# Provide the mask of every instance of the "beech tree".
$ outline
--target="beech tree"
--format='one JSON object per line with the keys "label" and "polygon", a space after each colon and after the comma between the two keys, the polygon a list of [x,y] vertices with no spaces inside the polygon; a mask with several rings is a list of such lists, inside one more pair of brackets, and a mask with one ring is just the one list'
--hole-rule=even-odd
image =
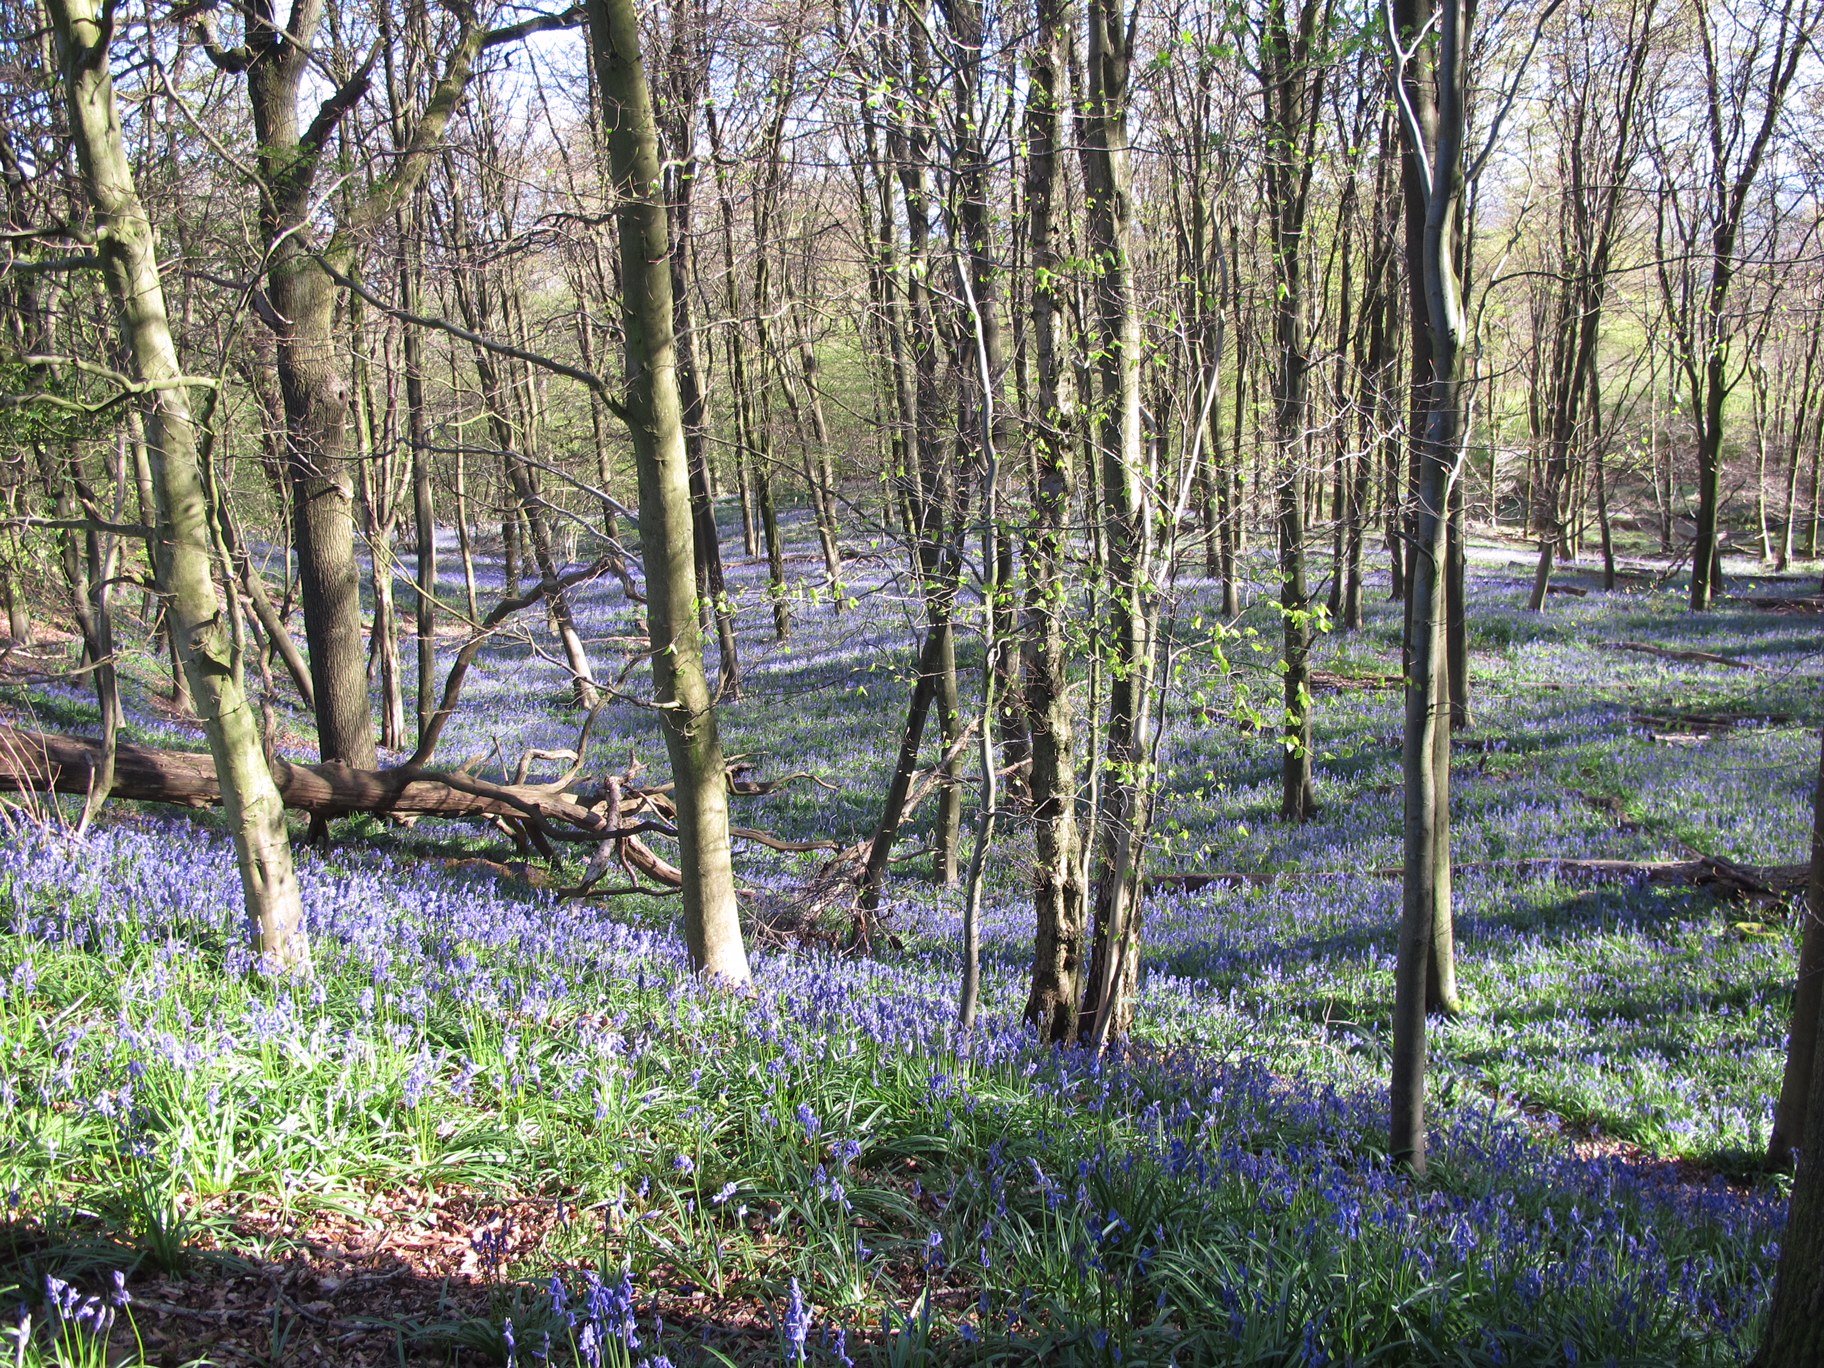
{"label": "beech tree", "polygon": [[[1448,919],[1450,878],[1450,727],[1444,584],[1451,486],[1460,476],[1461,364],[1466,328],[1457,233],[1458,197],[1462,194],[1469,21],[1465,0],[1443,0],[1434,14],[1411,0],[1402,0],[1390,13],[1397,95],[1409,166],[1407,219],[1409,267],[1422,285],[1427,372],[1413,376],[1425,428],[1415,447],[1418,470],[1412,520],[1413,551],[1408,590],[1411,645],[1406,681],[1403,753],[1404,873],[1396,971],[1392,1073],[1391,1151],[1395,1159],[1419,1173],[1426,1168],[1425,1101],[1427,979],[1440,952],[1434,943],[1442,917]],[[1438,38],[1430,75],[1435,97],[1417,68],[1415,49],[1435,21]]]}

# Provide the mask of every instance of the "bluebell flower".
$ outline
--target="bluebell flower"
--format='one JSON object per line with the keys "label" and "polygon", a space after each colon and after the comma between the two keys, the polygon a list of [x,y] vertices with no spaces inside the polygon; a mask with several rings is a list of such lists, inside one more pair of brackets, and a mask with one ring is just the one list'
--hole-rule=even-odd
{"label": "bluebell flower", "polygon": [[797,1365],[803,1366],[805,1360],[805,1344],[811,1324],[811,1317],[802,1295],[798,1280],[794,1277],[790,1283],[789,1299],[782,1324],[788,1352]]}

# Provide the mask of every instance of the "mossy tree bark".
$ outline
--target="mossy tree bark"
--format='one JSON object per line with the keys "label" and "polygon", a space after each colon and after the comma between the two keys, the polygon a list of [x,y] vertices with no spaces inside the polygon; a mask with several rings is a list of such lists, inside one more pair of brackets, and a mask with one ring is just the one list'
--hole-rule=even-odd
{"label": "mossy tree bark", "polygon": [[55,30],[73,138],[80,160],[86,194],[99,222],[98,252],[146,400],[145,434],[154,485],[160,554],[156,557],[160,591],[214,760],[234,840],[255,953],[271,968],[308,971],[309,951],[282,803],[266,762],[252,707],[240,684],[231,632],[214,583],[208,505],[185,381],[175,348],[157,263],[155,235],[140,201],[115,103],[108,59],[112,25],[92,0],[47,0]]}

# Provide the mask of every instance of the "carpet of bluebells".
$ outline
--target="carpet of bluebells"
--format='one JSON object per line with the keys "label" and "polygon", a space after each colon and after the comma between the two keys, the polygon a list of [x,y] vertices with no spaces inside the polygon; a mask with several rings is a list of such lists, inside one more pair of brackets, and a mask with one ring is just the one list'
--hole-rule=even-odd
{"label": "carpet of bluebells", "polygon": [[[1738,1362],[1757,1339],[1776,1254],[1784,1193],[1749,1174],[1778,1080],[1795,947],[1779,914],[1647,882],[1592,885],[1532,862],[1547,856],[1799,863],[1806,854],[1823,640],[1815,616],[1737,610],[1687,617],[1672,587],[1553,600],[1548,616],[1524,613],[1524,571],[1491,551],[1473,576],[1474,720],[1457,741],[1454,792],[1462,1019],[1434,1022],[1432,1175],[1417,1183],[1391,1169],[1382,1148],[1399,842],[1398,693],[1367,688],[1318,695],[1320,815],[1302,828],[1278,824],[1276,743],[1236,700],[1273,694],[1270,609],[1251,607],[1215,669],[1196,611],[1210,585],[1186,584],[1155,866],[1274,877],[1149,897],[1145,976],[1133,1039],[1103,1059],[1041,1047],[1022,1027],[1030,838],[1016,820],[990,860],[983,1022],[965,1038],[954,1029],[961,899],[907,860],[890,887],[891,944],[847,957],[770,940],[755,952],[752,996],[707,989],[689,978],[666,901],[568,902],[433,859],[476,834],[425,822],[407,833],[354,823],[331,854],[300,857],[318,972],[306,983],[251,973],[230,849],[212,820],[116,812],[83,837],[17,825],[0,851],[0,1186],[10,1207],[0,1284],[19,1363],[137,1363],[133,1289],[153,1274],[201,1277],[244,1210],[356,1213],[385,1192],[461,1191],[554,1202],[558,1219],[531,1245],[479,1224],[472,1235],[485,1294],[442,1323],[398,1328],[398,1358],[483,1363],[1687,1364]],[[725,714],[726,741],[768,775],[811,769],[836,790],[800,783],[743,804],[741,821],[797,838],[854,839],[870,827],[893,753],[916,619],[882,554],[856,557],[846,608],[807,588],[794,598],[792,638],[775,644],[757,566],[735,566],[747,630],[746,695]],[[445,746],[446,761],[571,744],[577,723],[547,641],[528,638],[486,656]],[[1377,601],[1365,632],[1321,639],[1322,664],[1344,675],[1398,670],[1398,608]],[[818,858],[742,847],[738,870],[762,916],[814,873]],[[664,760],[647,712],[617,703],[599,718],[598,753]],[[635,623],[611,582],[579,605],[605,659]],[[1717,652],[1754,665],[1743,671],[1611,649],[1622,641]],[[65,725],[81,725],[81,694],[40,688],[25,704]],[[145,706],[134,734],[174,745],[195,737]],[[1715,735],[1684,735],[1670,714],[1735,716]]]}

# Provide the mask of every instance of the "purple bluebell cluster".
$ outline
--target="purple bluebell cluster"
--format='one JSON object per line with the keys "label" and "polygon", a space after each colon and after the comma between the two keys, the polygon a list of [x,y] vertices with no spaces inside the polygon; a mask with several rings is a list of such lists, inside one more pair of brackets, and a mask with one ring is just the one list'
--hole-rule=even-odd
{"label": "purple bluebell cluster", "polygon": [[[720,995],[690,981],[667,904],[591,905],[444,872],[405,852],[355,847],[299,863],[320,972],[312,984],[259,979],[246,955],[228,846],[195,823],[140,815],[107,822],[83,839],[29,834],[0,850],[0,1024],[17,1048],[0,1062],[0,1176],[26,1218],[106,1196],[129,1156],[135,1183],[160,1192],[358,1192],[384,1171],[430,1182],[535,1184],[603,1217],[527,1256],[495,1225],[472,1237],[488,1279],[544,1287],[540,1316],[502,1328],[510,1358],[551,1350],[589,1364],[690,1359],[653,1310],[685,1276],[773,1307],[787,1362],[848,1363],[857,1336],[1074,1362],[1730,1362],[1754,1339],[1779,1238],[1779,1196],[1607,1152],[1580,1156],[1574,1134],[1622,1134],[1660,1153],[1717,1157],[1756,1146],[1777,1076],[1793,947],[1688,891],[1590,882],[1517,860],[1667,857],[1687,842],[1769,863],[1802,859],[1813,739],[1795,724],[1753,725],[1676,750],[1628,719],[1709,679],[1702,670],[1600,649],[1618,634],[1752,653],[1755,623],[1689,628],[1657,602],[1590,597],[1542,619],[1518,610],[1516,583],[1477,583],[1477,725],[1458,740],[1456,796],[1460,968],[1471,1012],[1434,1030],[1434,1178],[1416,1186],[1385,1161],[1385,1041],[1399,888],[1398,695],[1367,690],[1319,696],[1321,814],[1301,828],[1277,825],[1274,741],[1214,720],[1177,723],[1166,747],[1154,867],[1274,875],[1258,883],[1152,893],[1135,1039],[1106,1059],[1045,1048],[1019,1022],[1030,941],[1029,833],[1013,820],[989,867],[982,1022],[965,1042],[953,1030],[960,900],[907,874],[890,884],[887,917],[902,945],[871,956],[756,950],[753,996]],[[801,784],[754,804],[741,819],[795,837],[860,835],[877,814],[915,621],[880,570],[856,567],[864,604],[841,616],[804,604],[788,646],[752,645],[745,701],[727,715],[728,746],[772,772],[811,768],[841,791]],[[561,667],[517,644],[485,659],[449,754],[569,744]],[[1329,667],[1372,673],[1398,659],[1398,616],[1379,607],[1363,637],[1320,644]],[[743,848],[739,872],[763,905],[796,889],[817,858]],[[615,704],[601,718],[602,746],[661,753],[645,712]],[[629,626],[615,589],[579,595],[581,619],[598,642]],[[1815,662],[1783,626],[1763,653],[1815,692]],[[1758,706],[1798,717],[1784,673]],[[1639,817],[1625,824],[1589,799],[1614,793]],[[758,568],[737,567],[736,591],[756,603]]]}

